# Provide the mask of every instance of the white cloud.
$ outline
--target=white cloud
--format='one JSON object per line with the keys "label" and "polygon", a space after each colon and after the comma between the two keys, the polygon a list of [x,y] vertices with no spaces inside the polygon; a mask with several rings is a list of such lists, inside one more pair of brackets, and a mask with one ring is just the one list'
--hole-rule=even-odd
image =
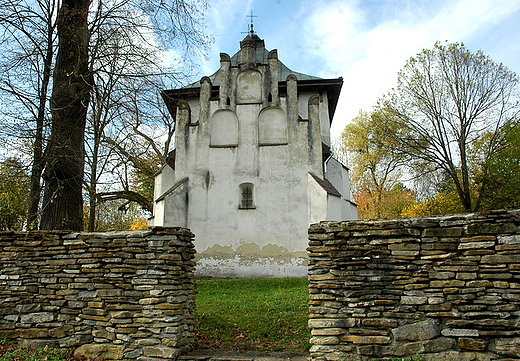
{"label": "white cloud", "polygon": [[183,60],[181,55],[177,49],[171,48],[170,49],[159,52],[159,58],[161,62],[161,66],[168,67],[172,67],[176,69],[181,67],[183,63]]}
{"label": "white cloud", "polygon": [[[218,57],[219,53],[237,51],[239,48],[230,49],[226,49],[227,41],[231,34],[235,34],[241,29],[237,24],[248,22],[246,16],[250,10],[253,0],[212,0],[207,16],[208,32],[221,35],[216,37],[215,41],[209,50],[208,55],[212,61],[206,61],[202,63],[201,73],[205,75],[210,75],[218,69]],[[246,31],[245,26],[242,31]]]}
{"label": "white cloud", "polygon": [[[379,97],[395,85],[397,73],[409,58],[425,48],[431,48],[435,41],[463,42],[484,27],[498,24],[505,18],[520,9],[520,1],[502,0],[464,0],[427,3],[417,2],[393,2],[393,11],[387,12],[389,3],[375,5],[371,8],[361,1],[322,2],[308,18],[308,27],[305,33],[306,47],[312,49],[312,56],[320,59],[323,70],[318,75],[325,77],[344,76],[344,84],[332,130],[334,136],[338,136],[346,124],[357,115],[359,109],[369,110]],[[400,13],[397,4],[404,8]]]}

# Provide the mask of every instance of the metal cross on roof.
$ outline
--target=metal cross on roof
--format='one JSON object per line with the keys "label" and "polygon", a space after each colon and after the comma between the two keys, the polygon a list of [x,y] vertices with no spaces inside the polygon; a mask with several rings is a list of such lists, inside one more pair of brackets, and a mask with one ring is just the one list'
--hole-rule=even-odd
{"label": "metal cross on roof", "polygon": [[251,9],[251,13],[252,14],[248,15],[245,16],[250,18],[250,33],[254,33],[254,29],[253,20],[254,17],[258,17],[259,16],[253,15],[253,11]]}

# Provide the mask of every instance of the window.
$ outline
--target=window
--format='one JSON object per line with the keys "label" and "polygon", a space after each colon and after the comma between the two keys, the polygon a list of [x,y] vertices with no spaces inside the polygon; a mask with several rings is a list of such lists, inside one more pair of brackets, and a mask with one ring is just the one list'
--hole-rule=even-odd
{"label": "window", "polygon": [[252,183],[242,183],[240,186],[240,200],[239,209],[255,209],[255,208],[253,200],[253,194],[254,188]]}

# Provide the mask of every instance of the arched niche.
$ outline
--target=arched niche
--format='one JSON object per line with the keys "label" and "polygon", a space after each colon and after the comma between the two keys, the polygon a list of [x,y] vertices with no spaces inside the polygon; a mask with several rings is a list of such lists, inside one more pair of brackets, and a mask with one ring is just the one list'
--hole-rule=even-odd
{"label": "arched niche", "polygon": [[211,118],[210,146],[215,147],[234,147],[238,146],[238,119],[236,115],[232,110],[222,109],[214,112]]}
{"label": "arched niche", "polygon": [[262,75],[257,70],[249,69],[243,71],[238,75],[237,80],[237,86],[236,93],[237,103],[262,103]]}
{"label": "arched niche", "polygon": [[311,106],[319,105],[320,99],[318,95],[315,95],[311,96],[308,102],[309,106],[310,106],[313,105]]}
{"label": "arched niche", "polygon": [[287,127],[286,114],[280,107],[270,106],[262,110],[259,115],[259,145],[272,145],[287,144]]}

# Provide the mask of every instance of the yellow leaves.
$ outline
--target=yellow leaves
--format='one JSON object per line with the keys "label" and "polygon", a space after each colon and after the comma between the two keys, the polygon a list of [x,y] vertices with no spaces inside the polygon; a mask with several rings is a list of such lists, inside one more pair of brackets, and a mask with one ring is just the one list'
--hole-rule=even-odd
{"label": "yellow leaves", "polygon": [[137,218],[132,221],[130,225],[129,230],[140,230],[147,229],[148,227],[148,223],[146,219],[142,218]]}
{"label": "yellow leaves", "polygon": [[358,205],[358,213],[359,219],[385,219],[401,217],[402,211],[415,203],[415,194],[410,190],[399,184],[397,184],[391,189],[375,190],[366,190],[360,191],[355,194],[355,200]]}
{"label": "yellow leaves", "polygon": [[402,210],[402,217],[414,217],[436,215],[463,213],[464,209],[461,204],[456,193],[451,192],[449,193],[439,193],[433,198],[427,199],[421,202],[412,204]]}

